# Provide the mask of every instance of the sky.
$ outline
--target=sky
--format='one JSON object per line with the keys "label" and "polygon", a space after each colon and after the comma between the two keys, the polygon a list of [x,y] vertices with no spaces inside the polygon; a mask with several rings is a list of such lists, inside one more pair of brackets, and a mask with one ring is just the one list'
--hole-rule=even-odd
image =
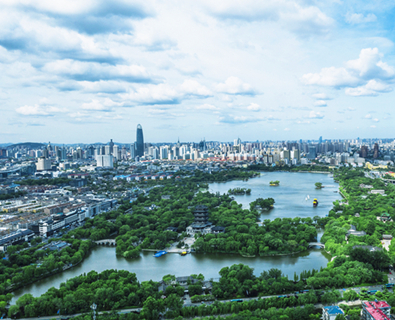
{"label": "sky", "polygon": [[395,1],[285,0],[208,0],[192,1],[170,0],[163,1],[83,0],[0,0],[0,143],[19,142],[88,143],[114,141],[124,143],[136,141],[136,124],[142,124],[146,142],[207,141],[232,141],[238,137],[243,141],[319,139],[390,138],[394,136],[392,111],[394,107],[395,58],[394,49]]}

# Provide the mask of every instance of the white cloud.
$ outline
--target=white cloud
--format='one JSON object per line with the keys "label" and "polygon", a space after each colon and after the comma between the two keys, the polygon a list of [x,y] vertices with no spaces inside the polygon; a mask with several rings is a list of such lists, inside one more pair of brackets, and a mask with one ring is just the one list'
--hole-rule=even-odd
{"label": "white cloud", "polygon": [[49,106],[45,108],[46,112],[53,114],[54,113],[63,113],[68,112],[68,109],[66,108],[61,108],[53,106]]}
{"label": "white cloud", "polygon": [[[110,5],[108,2],[101,0],[96,1],[92,0],[87,0],[82,2],[77,0],[60,0],[55,3],[49,0],[39,0],[35,1],[29,0],[22,1],[18,0],[5,1],[4,5],[12,6],[23,5],[27,9],[29,8],[41,11],[64,15],[94,14],[96,15],[113,14],[123,15],[119,10],[124,10],[124,15],[129,10],[135,9],[135,7],[127,3],[127,1],[118,1],[120,0],[113,1]],[[135,5],[140,5],[144,2],[139,1],[135,1]]]}
{"label": "white cloud", "polygon": [[314,105],[318,107],[325,107],[327,106],[327,102],[323,100],[319,100],[315,101]]}
{"label": "white cloud", "polygon": [[358,59],[348,61],[346,64],[347,69],[356,76],[363,79],[380,79],[384,80],[393,78],[395,74],[395,69],[386,63],[381,60],[382,54],[379,53],[378,48],[367,48],[361,50],[360,54]]}
{"label": "white cloud", "polygon": [[309,115],[309,118],[318,119],[323,119],[324,117],[324,115],[322,113],[314,111],[311,111]]}
{"label": "white cloud", "polygon": [[369,126],[372,128],[376,128],[376,126],[374,125]]}
{"label": "white cloud", "polygon": [[97,111],[110,112],[114,106],[118,106],[123,104],[113,102],[113,101],[107,98],[102,102],[98,101],[100,100],[95,100],[95,99],[88,103],[83,103],[81,107],[81,109],[86,110]]}
{"label": "white cloud", "polygon": [[90,114],[86,112],[82,112],[78,111],[77,112],[73,112],[68,115],[72,118],[73,118],[78,121],[83,121],[84,118],[86,118],[90,117]]}
{"label": "white cloud", "polygon": [[31,106],[28,105],[22,106],[16,109],[16,112],[22,115],[29,116],[29,115],[38,116],[49,116],[49,113],[44,110],[43,108],[36,104],[37,105]]}
{"label": "white cloud", "polygon": [[79,81],[89,81],[112,80],[120,80],[139,83],[140,82],[150,82],[154,81],[152,77],[143,66],[137,65],[115,65],[115,66],[93,62],[87,62],[77,61],[69,59],[58,60],[47,63],[43,68],[43,71],[67,77]]}
{"label": "white cloud", "polygon": [[213,105],[209,104],[204,104],[202,105],[196,106],[195,109],[202,110],[218,110],[221,109]]}
{"label": "white cloud", "polygon": [[230,115],[226,115],[219,117],[219,121],[220,123],[233,124],[240,124],[251,123],[256,122],[263,121],[263,119],[259,117],[240,116],[238,115],[228,114]]}
{"label": "white cloud", "polygon": [[325,93],[315,93],[317,94],[313,94],[312,96],[317,99],[322,100],[329,100],[333,99],[330,97]]}
{"label": "white cloud", "polygon": [[166,109],[154,108],[150,108],[148,111],[150,117],[155,117],[168,119],[172,119],[185,116],[185,114],[177,112],[178,113],[172,112]]}
{"label": "white cloud", "polygon": [[244,83],[237,77],[233,76],[227,78],[225,82],[217,84],[216,88],[218,92],[234,95],[255,95],[256,93],[250,84]]}
{"label": "white cloud", "polygon": [[206,87],[202,85],[198,82],[194,80],[185,80],[180,87],[181,90],[185,93],[189,95],[201,96],[202,97],[207,97],[212,95],[212,92]]}
{"label": "white cloud", "polygon": [[365,16],[364,14],[358,13],[360,14],[354,13],[347,13],[346,16],[346,22],[352,24],[358,24],[371,22],[375,22],[377,19],[376,15],[370,13]]}
{"label": "white cloud", "polygon": [[365,115],[366,120],[367,119],[371,119],[372,118],[371,114],[366,114],[368,115]]}
{"label": "white cloud", "polygon": [[395,77],[395,68],[382,61],[382,57],[377,48],[362,49],[358,59],[350,60],[345,63],[345,67],[336,68],[336,67],[323,68],[320,73],[312,73],[306,74],[301,78],[306,84],[313,85],[326,86],[336,88],[345,88],[345,94],[353,96],[374,96],[380,93],[388,92],[392,91],[392,87],[389,85]]}
{"label": "white cloud", "polygon": [[101,80],[99,81],[81,81],[70,83],[70,86],[75,85],[78,87],[76,88],[81,88],[84,92],[91,93],[111,93],[113,94],[126,92],[128,88],[128,84],[122,81],[111,81],[113,80],[105,81]]}
{"label": "white cloud", "polygon": [[300,2],[289,0],[268,0],[264,1],[244,0],[212,1],[206,0],[205,3],[210,13],[220,19],[229,20],[239,20],[247,22],[262,21],[279,21],[283,27],[301,35],[309,35],[317,33],[327,32],[329,28],[333,25],[333,19],[324,14],[317,6],[303,6]]}
{"label": "white cloud", "polygon": [[250,105],[246,107],[247,110],[254,111],[260,111],[261,109],[259,105],[255,103],[251,103]]}
{"label": "white cloud", "polygon": [[209,89],[198,82],[194,80],[185,80],[181,85],[173,87],[167,84],[150,85],[141,86],[129,93],[121,95],[122,98],[137,103],[146,105],[165,104],[177,104],[186,99],[196,98],[201,99],[209,97],[212,93]]}
{"label": "white cloud", "polygon": [[372,121],[377,122],[379,122],[379,119],[378,118],[374,118],[373,120],[372,118]]}
{"label": "white cloud", "polygon": [[360,84],[361,82],[359,78],[354,76],[345,68],[328,67],[330,68],[323,68],[320,73],[311,73],[305,74],[302,78],[305,84],[314,85],[333,87],[339,87],[354,86]]}
{"label": "white cloud", "polygon": [[142,86],[131,92],[127,94],[122,95],[123,99],[142,104],[176,104],[180,103],[182,95],[179,93],[172,87],[166,84],[161,84],[157,85],[152,85]]}
{"label": "white cloud", "polygon": [[345,92],[347,95],[354,96],[376,96],[380,93],[383,93],[392,91],[393,89],[391,86],[381,81],[371,80],[366,84],[355,88],[346,88]]}
{"label": "white cloud", "polygon": [[[15,111],[19,114],[26,116],[52,116],[58,113],[64,113],[68,111],[66,108],[62,108],[51,106],[44,106],[37,104],[33,105],[25,105],[15,109]],[[48,101],[46,100],[40,99],[42,100],[40,101]]]}

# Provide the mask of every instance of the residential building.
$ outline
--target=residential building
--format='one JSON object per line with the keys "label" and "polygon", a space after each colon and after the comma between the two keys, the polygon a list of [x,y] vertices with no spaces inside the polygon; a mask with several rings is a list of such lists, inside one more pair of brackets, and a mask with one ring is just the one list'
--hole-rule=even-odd
{"label": "residential building", "polygon": [[374,300],[376,301],[363,301],[362,304],[362,315],[361,319],[364,320],[390,320],[390,312],[391,306],[385,301],[380,301]]}
{"label": "residential building", "polygon": [[51,170],[51,160],[44,157],[40,157],[37,161],[36,168],[37,171],[44,171]]}
{"label": "residential building", "polygon": [[19,229],[1,238],[0,239],[0,252],[7,252],[7,247],[16,244],[25,242],[29,242],[34,236],[34,232],[30,230],[26,229]]}
{"label": "residential building", "polygon": [[323,307],[323,320],[335,320],[335,319],[338,314],[340,314],[344,315],[344,312],[340,307],[336,306],[326,306],[328,307]]}

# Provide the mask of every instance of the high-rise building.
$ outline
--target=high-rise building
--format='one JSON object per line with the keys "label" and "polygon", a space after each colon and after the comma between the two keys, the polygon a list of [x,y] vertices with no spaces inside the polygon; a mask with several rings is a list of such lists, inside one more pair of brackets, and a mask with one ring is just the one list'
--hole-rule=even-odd
{"label": "high-rise building", "polygon": [[109,155],[113,153],[110,152],[110,147],[111,146],[107,145],[105,147],[105,152],[104,153],[105,155]]}
{"label": "high-rise building", "polygon": [[40,157],[37,162],[36,165],[36,169],[37,171],[41,171],[50,170],[51,168],[51,160],[44,157]]}
{"label": "high-rise building", "polygon": [[115,161],[116,161],[120,160],[120,152],[119,147],[118,145],[114,145],[113,147],[113,151],[112,155],[113,155]]}
{"label": "high-rise building", "polygon": [[98,155],[100,156],[96,156],[97,166],[98,167],[108,167],[112,168],[113,166],[113,156],[111,155]]}
{"label": "high-rise building", "polygon": [[309,145],[308,148],[309,148],[308,159],[315,159],[317,157],[316,148],[317,147],[313,146]]}
{"label": "high-rise building", "polygon": [[373,154],[373,158],[376,158],[374,159],[378,158],[379,154],[379,148],[377,143],[374,144]]}
{"label": "high-rise building", "polygon": [[130,146],[130,158],[133,159],[135,158],[136,154],[136,149],[135,144],[132,143]]}
{"label": "high-rise building", "polygon": [[160,149],[160,159],[168,159],[168,147],[166,146],[161,146]]}
{"label": "high-rise building", "polygon": [[139,124],[137,125],[136,138],[136,155],[139,156],[144,156],[144,142],[142,126]]}
{"label": "high-rise building", "polygon": [[109,154],[113,154],[114,143],[112,139],[110,139],[109,146]]}
{"label": "high-rise building", "polygon": [[366,158],[368,154],[368,147],[364,145],[365,146],[361,146],[360,153],[360,157],[362,158]]}

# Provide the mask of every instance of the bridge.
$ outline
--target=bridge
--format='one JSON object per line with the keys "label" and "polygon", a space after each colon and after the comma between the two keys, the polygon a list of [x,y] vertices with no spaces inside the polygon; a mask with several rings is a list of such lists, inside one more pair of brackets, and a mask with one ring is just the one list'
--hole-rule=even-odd
{"label": "bridge", "polygon": [[308,248],[312,248],[313,247],[318,246],[322,249],[325,249],[325,245],[321,243],[316,242],[312,242],[308,244]]}
{"label": "bridge", "polygon": [[114,239],[102,239],[104,240],[93,241],[98,245],[104,245],[115,246],[116,244],[116,240]]}

